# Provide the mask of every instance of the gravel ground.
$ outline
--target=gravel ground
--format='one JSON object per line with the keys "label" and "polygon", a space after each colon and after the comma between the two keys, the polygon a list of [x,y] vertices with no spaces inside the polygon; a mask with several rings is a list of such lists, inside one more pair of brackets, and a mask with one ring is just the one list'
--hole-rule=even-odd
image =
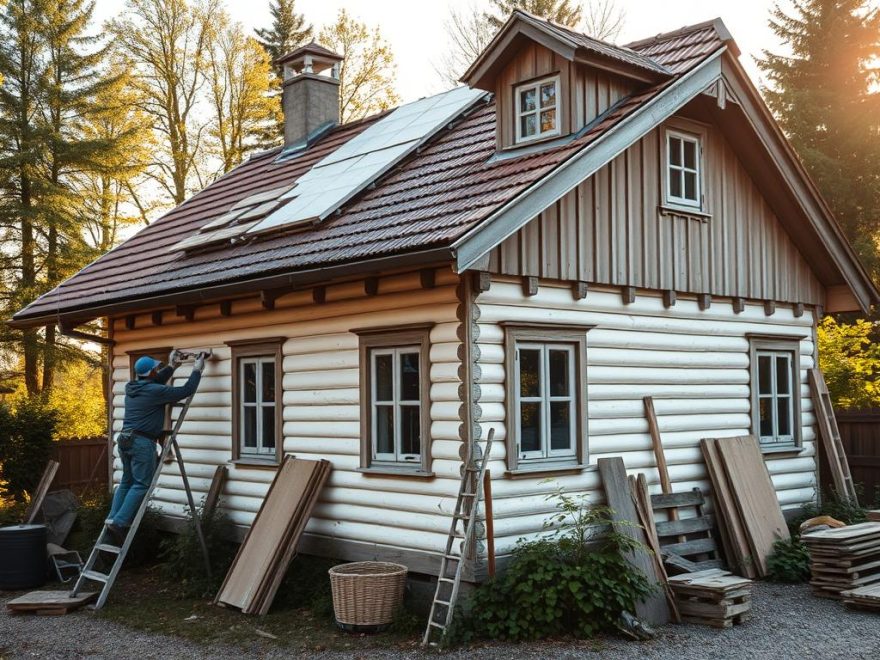
{"label": "gravel ground", "polygon": [[[780,585],[760,583],[755,587],[752,621],[725,630],[689,625],[663,627],[654,641],[639,643],[616,639],[604,639],[579,642],[568,640],[517,645],[495,644],[445,654],[450,658],[569,658],[586,656],[624,658],[662,658],[678,660],[714,658],[782,659],[795,658],[880,658],[880,613],[849,611],[839,603],[813,597],[806,585]],[[291,651],[260,642],[249,647],[205,646],[174,637],[142,632],[96,617],[86,610],[62,617],[11,616],[4,610],[0,617],[0,659],[27,658],[174,658],[290,658]],[[417,651],[383,651],[371,649],[359,657],[413,658],[425,655]],[[358,654],[325,653],[313,654],[316,658],[358,657]],[[10,597],[0,594],[0,604]]]}

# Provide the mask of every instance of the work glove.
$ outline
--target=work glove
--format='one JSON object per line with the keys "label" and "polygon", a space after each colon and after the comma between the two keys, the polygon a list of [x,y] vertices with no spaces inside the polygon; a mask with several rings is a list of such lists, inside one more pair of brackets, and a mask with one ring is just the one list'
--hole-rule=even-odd
{"label": "work glove", "polygon": [[200,373],[203,371],[205,364],[205,358],[204,354],[200,354],[195,360],[194,363],[193,370]]}
{"label": "work glove", "polygon": [[169,362],[171,367],[175,368],[179,367],[183,360],[180,352],[175,349],[171,353],[169,357]]}

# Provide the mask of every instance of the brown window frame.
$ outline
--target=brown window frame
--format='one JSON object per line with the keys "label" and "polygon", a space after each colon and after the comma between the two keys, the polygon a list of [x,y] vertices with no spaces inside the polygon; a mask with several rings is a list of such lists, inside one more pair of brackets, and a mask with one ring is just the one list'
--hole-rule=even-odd
{"label": "brown window frame", "polygon": [[[575,326],[568,325],[513,323],[503,322],[505,358],[506,451],[508,476],[528,475],[537,473],[579,471],[589,466],[589,426],[587,388],[587,332],[595,326],[591,325]],[[518,384],[515,379],[517,343],[556,344],[568,345],[574,348],[575,383],[577,419],[575,429],[575,457],[521,459],[518,449],[520,443],[518,418]]]}
{"label": "brown window frame", "polygon": [[[245,465],[262,466],[278,466],[284,456],[283,441],[284,437],[283,428],[283,345],[286,340],[285,336],[250,340],[241,340],[225,342],[231,349],[231,360],[232,364],[231,379],[232,405],[231,426],[232,462]],[[240,427],[241,403],[240,365],[242,358],[273,358],[275,362],[275,450],[274,458],[271,454],[249,454],[241,450],[241,431]]]}
{"label": "brown window frame", "polygon": [[[800,341],[807,337],[746,334],[749,341],[749,391],[751,430],[762,452],[767,454],[800,451],[803,445],[803,432],[801,388]],[[758,379],[758,354],[761,352],[792,353],[790,370],[791,372],[792,442],[761,442]]]}
{"label": "brown window frame", "polygon": [[[360,410],[360,472],[399,476],[432,477],[431,466],[431,412],[430,387],[431,383],[430,334],[433,323],[384,327],[351,329],[359,338]],[[373,461],[372,412],[372,364],[371,353],[375,349],[418,346],[420,380],[419,387],[420,405],[419,409],[420,427],[420,462],[411,464]]]}

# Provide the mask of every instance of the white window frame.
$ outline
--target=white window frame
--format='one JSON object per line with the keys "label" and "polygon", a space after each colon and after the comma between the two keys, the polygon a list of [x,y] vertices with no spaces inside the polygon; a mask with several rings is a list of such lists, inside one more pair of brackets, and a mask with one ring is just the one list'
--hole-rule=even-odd
{"label": "white window frame", "polygon": [[[576,347],[572,344],[563,342],[541,342],[517,341],[515,348],[515,409],[518,416],[512,422],[517,424],[517,451],[519,460],[524,463],[569,459],[576,459],[577,455],[578,384],[578,377],[575,356]],[[540,449],[535,451],[523,451],[520,444],[522,435],[522,403],[540,402],[542,414],[541,425]],[[539,351],[541,383],[539,396],[534,397],[522,397],[521,392],[521,368],[520,353],[522,349]],[[569,404],[569,432],[570,444],[568,449],[551,449],[551,404],[555,402],[565,402]],[[549,354],[551,350],[564,351],[567,355],[568,378],[569,392],[564,396],[550,394]]]}
{"label": "white window frame", "polygon": [[[372,463],[382,465],[394,465],[417,466],[421,464],[425,440],[420,430],[420,454],[406,453],[402,451],[402,419],[401,410],[403,406],[417,407],[420,421],[422,416],[422,399],[408,400],[400,399],[400,359],[402,355],[415,354],[419,367],[419,392],[421,392],[421,383],[426,374],[421,373],[422,365],[421,347],[417,345],[397,347],[378,347],[370,349],[371,389],[370,393],[371,421],[371,441]],[[377,402],[378,381],[376,372],[377,358],[384,355],[392,355],[392,401]],[[378,451],[378,408],[393,406],[392,426],[394,451],[391,453]]]}
{"label": "white window frame", "polygon": [[[794,445],[796,440],[794,432],[795,426],[795,397],[794,388],[799,386],[793,376],[793,368],[794,356],[792,351],[782,350],[758,349],[755,354],[757,362],[756,369],[757,377],[755,385],[756,389],[756,402],[758,409],[756,413],[757,426],[756,431],[762,444],[775,446],[786,445]],[[770,436],[760,435],[760,403],[764,400],[770,400],[771,422],[774,433]],[[789,425],[790,434],[779,435],[778,402],[780,398],[788,399]],[[771,359],[770,375],[771,379],[771,391],[767,393],[761,391],[760,374],[760,360],[763,356]],[[783,359],[787,362],[785,372],[789,380],[788,394],[779,394],[777,360]]]}
{"label": "white window frame", "polygon": [[[273,419],[278,419],[275,417],[276,399],[269,401],[263,401],[263,364],[271,364],[273,377],[275,377],[276,361],[275,356],[243,356],[238,359],[240,392],[239,401],[239,454],[243,456],[275,456],[277,452],[277,446],[264,446],[263,421],[263,409],[271,408],[273,412]],[[248,407],[257,409],[256,420],[256,447],[247,447],[245,443],[246,435],[246,420],[244,412]],[[245,366],[250,364],[255,365],[256,379],[256,400],[250,403],[245,400],[246,385],[245,376]],[[277,444],[277,429],[273,435],[273,439]],[[274,382],[274,388],[278,387],[280,383]]]}
{"label": "white window frame", "polygon": [[[561,135],[562,111],[560,96],[561,90],[560,79],[558,75],[515,86],[514,90],[515,106],[515,143],[523,143]],[[555,105],[544,108],[540,106],[540,87],[552,82],[555,86]],[[538,133],[528,136],[522,136],[522,129],[521,120],[523,116],[535,114],[537,118]],[[541,132],[540,127],[540,113],[550,109],[555,110],[556,121],[554,129]],[[536,109],[532,111],[523,111],[521,104],[521,93],[530,89],[534,89],[536,94]]]}
{"label": "white window frame", "polygon": [[[665,152],[666,156],[665,169],[665,179],[666,187],[665,203],[670,205],[686,207],[697,210],[703,210],[703,195],[702,139],[700,135],[669,128],[665,132]],[[685,173],[695,173],[695,190],[697,199],[693,200],[683,196],[685,192]],[[684,160],[684,146],[685,142],[695,144],[695,168],[686,167]],[[672,152],[670,141],[674,138],[682,141],[681,165],[673,165],[671,156]],[[672,181],[673,173],[681,179],[681,186],[682,196],[676,196],[672,194]]]}

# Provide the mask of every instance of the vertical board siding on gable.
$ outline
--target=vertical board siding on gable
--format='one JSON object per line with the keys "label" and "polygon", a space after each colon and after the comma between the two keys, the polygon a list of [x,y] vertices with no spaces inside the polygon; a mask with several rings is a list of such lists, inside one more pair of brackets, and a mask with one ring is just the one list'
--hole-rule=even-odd
{"label": "vertical board siding on gable", "polygon": [[[206,494],[215,468],[231,459],[231,352],[224,341],[284,335],[283,353],[284,451],[303,458],[328,458],[334,469],[306,530],[311,534],[431,552],[442,552],[458,485],[460,460],[460,345],[456,278],[447,271],[438,271],[435,289],[421,290],[418,275],[383,278],[378,295],[364,299],[362,283],[328,287],[325,305],[309,305],[310,291],[279,298],[276,311],[263,311],[257,301],[236,301],[231,317],[221,317],[216,305],[200,308],[192,324],[169,318],[161,327],[149,326],[148,315],[137,318],[135,330],[126,330],[123,323],[115,326],[113,428],[120,431],[124,409],[124,386],[129,376],[127,350],[160,345],[182,348],[212,348],[215,352],[178,438],[197,501]],[[436,322],[431,332],[430,413],[434,479],[389,478],[358,473],[360,448],[358,336],[348,331],[353,328],[389,326],[416,322]],[[220,503],[236,524],[249,525],[256,513],[275,471],[232,465]],[[162,512],[182,516],[186,502],[175,463],[164,466],[155,499]],[[190,368],[183,366],[174,382],[182,383]],[[114,479],[121,478],[121,465],[116,457]]]}
{"label": "vertical board siding on gable", "polygon": [[[710,127],[706,147],[706,199],[709,218],[662,212],[660,150],[661,130],[653,130],[490,252],[490,271],[501,274],[538,276],[550,279],[572,280],[755,299],[823,305],[824,290],[722,135]],[[557,255],[555,262],[546,255]]]}
{"label": "vertical board siding on gable", "polygon": [[505,378],[503,321],[596,325],[587,335],[588,442],[590,467],[601,457],[622,456],[630,472],[645,472],[654,492],[659,492],[659,479],[641,397],[654,396],[670,476],[675,492],[698,487],[709,493],[711,489],[699,448],[700,438],[743,435],[751,432],[747,333],[765,333],[804,337],[800,342],[803,449],[795,455],[767,457],[767,464],[782,507],[791,508],[815,500],[815,420],[805,374],[814,363],[810,313],[796,319],[790,309],[780,309],[768,318],[761,304],[747,304],[742,314],[734,314],[730,302],[716,301],[708,311],[700,311],[695,301],[679,300],[673,309],[665,309],[660,296],[641,296],[624,308],[618,291],[591,290],[585,300],[573,301],[569,288],[542,282],[536,297],[525,297],[517,281],[496,281],[477,298],[479,336],[477,342],[479,361],[475,378],[482,412],[479,421],[483,438],[493,426],[497,433],[491,459],[495,535],[498,554],[509,552],[519,537],[540,535],[544,521],[555,511],[547,496],[559,484],[572,494],[585,493],[592,502],[602,502],[601,482],[594,466],[576,474],[554,476],[550,485],[542,477],[509,479],[505,477]]}

